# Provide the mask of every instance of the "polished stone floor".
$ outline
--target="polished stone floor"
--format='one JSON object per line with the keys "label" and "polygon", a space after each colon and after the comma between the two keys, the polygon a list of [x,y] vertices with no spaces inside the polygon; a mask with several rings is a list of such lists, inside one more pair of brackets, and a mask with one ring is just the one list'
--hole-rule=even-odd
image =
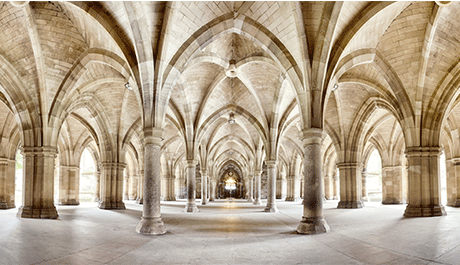
{"label": "polished stone floor", "polygon": [[447,216],[442,217],[406,219],[402,217],[405,205],[384,206],[378,203],[367,203],[365,209],[336,209],[337,201],[324,202],[324,215],[331,228],[331,233],[311,236],[299,235],[294,232],[301,218],[303,206],[298,202],[277,202],[280,213],[264,213],[263,208],[244,201],[230,201],[222,200],[199,207],[200,213],[184,213],[185,201],[162,202],[162,214],[168,233],[161,236],[146,236],[135,233],[135,228],[140,219],[142,207],[130,201],[126,202],[127,210],[110,211],[97,209],[95,203],[84,203],[79,206],[58,206],[59,220],[38,220],[16,218],[17,209],[0,211],[0,264],[219,264],[460,264],[460,209],[447,207]]}

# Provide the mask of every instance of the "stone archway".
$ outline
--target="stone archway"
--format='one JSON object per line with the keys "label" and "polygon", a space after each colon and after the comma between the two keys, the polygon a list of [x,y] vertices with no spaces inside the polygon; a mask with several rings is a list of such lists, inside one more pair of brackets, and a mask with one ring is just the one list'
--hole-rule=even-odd
{"label": "stone archway", "polygon": [[230,198],[240,199],[244,198],[245,190],[244,182],[241,171],[237,166],[232,163],[229,163],[221,169],[221,173],[219,175],[219,180],[217,186],[217,198],[223,199]]}

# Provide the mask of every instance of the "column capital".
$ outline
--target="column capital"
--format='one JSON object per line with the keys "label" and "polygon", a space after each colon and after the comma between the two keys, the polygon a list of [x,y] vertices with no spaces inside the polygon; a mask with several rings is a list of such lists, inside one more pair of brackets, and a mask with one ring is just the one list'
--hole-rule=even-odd
{"label": "column capital", "polygon": [[340,162],[342,163],[337,163],[337,168],[339,169],[343,168],[341,169],[352,168],[362,168],[363,166],[363,164],[359,162]]}
{"label": "column capital", "polygon": [[275,167],[277,166],[277,160],[269,160],[265,161],[265,162],[268,168]]}
{"label": "column capital", "polygon": [[405,153],[407,157],[418,157],[422,156],[425,157],[432,156],[430,157],[436,156],[440,156],[441,153],[443,149],[442,147],[408,147],[407,149],[406,147]]}
{"label": "column capital", "polygon": [[41,155],[56,156],[58,152],[57,147],[47,146],[35,147],[23,146],[21,149],[23,155]]}
{"label": "column capital", "polygon": [[254,171],[254,176],[261,175],[262,173],[262,171],[260,170],[256,171]]}
{"label": "column capital", "polygon": [[114,162],[101,162],[99,163],[101,168],[112,168],[125,169],[127,165],[126,163]]}
{"label": "column capital", "polygon": [[304,145],[304,146],[312,144],[322,144],[322,142],[325,136],[324,133],[323,129],[315,128],[304,129],[300,134],[300,137]]}
{"label": "column capital", "polygon": [[186,162],[186,168],[195,167],[196,167],[197,161],[198,160],[191,159],[187,159]]}

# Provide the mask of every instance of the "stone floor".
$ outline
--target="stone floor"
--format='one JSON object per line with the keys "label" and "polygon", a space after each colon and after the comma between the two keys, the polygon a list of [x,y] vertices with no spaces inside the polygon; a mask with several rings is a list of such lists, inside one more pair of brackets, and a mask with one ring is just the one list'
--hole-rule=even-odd
{"label": "stone floor", "polygon": [[16,218],[17,209],[0,211],[0,264],[218,264],[460,264],[460,209],[447,207],[447,216],[442,217],[406,219],[402,217],[405,205],[385,206],[378,203],[367,203],[365,208],[352,210],[336,209],[337,201],[326,201],[324,213],[332,231],[327,234],[310,236],[298,235],[294,232],[301,218],[303,206],[298,202],[277,202],[280,213],[264,213],[263,206],[255,206],[244,201],[227,201],[223,200],[199,207],[200,213],[184,213],[185,201],[171,202],[162,202],[163,219],[169,232],[162,236],[146,236],[135,233],[135,228],[140,219],[142,207],[132,202],[126,202],[127,210],[111,211],[98,209],[94,203],[85,203],[79,206],[58,206],[59,220],[37,220]]}

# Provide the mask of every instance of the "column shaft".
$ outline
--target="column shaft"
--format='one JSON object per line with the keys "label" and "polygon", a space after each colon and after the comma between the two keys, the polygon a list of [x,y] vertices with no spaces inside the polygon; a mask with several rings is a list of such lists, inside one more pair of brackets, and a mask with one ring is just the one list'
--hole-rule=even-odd
{"label": "column shaft", "polygon": [[254,187],[253,182],[254,184],[254,179],[253,175],[250,175],[248,179],[248,189],[247,187],[248,191],[248,202],[254,202],[253,196],[254,198],[254,193],[253,191]]}
{"label": "column shaft", "polygon": [[96,187],[94,193],[94,197],[93,201],[95,202],[99,202],[100,200],[100,179],[101,173],[100,171],[96,171],[95,173],[94,171],[94,176],[96,183]]}
{"label": "column shaft", "polygon": [[362,208],[364,205],[362,201],[362,167],[361,163],[352,162],[350,163],[342,163],[336,164],[340,172],[340,201],[337,208],[344,208],[348,209],[357,208]]}
{"label": "column shaft", "polygon": [[322,130],[316,129],[311,129],[303,132],[304,138],[303,140],[304,144],[304,183],[303,216],[301,221],[297,229],[297,232],[303,234],[312,234],[325,233],[329,231],[329,227],[323,216],[323,190],[321,178],[322,177],[321,173],[322,161],[321,154],[322,134]]}
{"label": "column shaft", "polygon": [[366,169],[367,168],[363,168],[362,173],[362,200],[365,201],[369,201],[368,195],[367,184],[368,173]]}
{"label": "column shaft", "polygon": [[276,182],[277,168],[276,161],[266,161],[267,167],[267,185],[268,187],[267,202],[266,206],[264,210],[266,212],[278,212],[278,210],[276,206]]}
{"label": "column shaft", "polygon": [[[166,229],[161,218],[160,200],[161,178],[160,171],[161,167],[160,163],[161,155],[161,137],[148,136],[144,138],[144,190],[143,192],[145,196],[143,199],[143,212],[141,220],[136,229],[136,232],[143,234],[158,235],[166,233]],[[162,131],[159,130],[155,132],[161,135]]]}
{"label": "column shaft", "polygon": [[261,203],[261,171],[256,171],[254,172],[255,180],[255,195],[254,204],[256,205],[260,205]]}
{"label": "column shaft", "polygon": [[195,200],[196,196],[196,161],[194,160],[187,160],[186,170],[187,178],[187,198],[186,211],[189,212],[198,212],[198,208],[197,208]]}
{"label": "column shaft", "polygon": [[203,171],[201,173],[201,197],[202,205],[206,205],[208,201],[207,200],[207,195],[208,191],[207,189],[208,185],[207,182],[208,176],[207,172]]}
{"label": "column shaft", "polygon": [[6,159],[0,159],[0,209],[9,209],[15,207],[15,202],[14,198],[15,192],[14,193],[15,183],[15,161]]}
{"label": "column shaft", "polygon": [[125,209],[125,206],[123,202],[123,172],[127,164],[122,163],[102,162],[101,165],[101,170],[100,195],[100,199],[98,207],[101,209],[105,209],[109,210],[116,209]]}

